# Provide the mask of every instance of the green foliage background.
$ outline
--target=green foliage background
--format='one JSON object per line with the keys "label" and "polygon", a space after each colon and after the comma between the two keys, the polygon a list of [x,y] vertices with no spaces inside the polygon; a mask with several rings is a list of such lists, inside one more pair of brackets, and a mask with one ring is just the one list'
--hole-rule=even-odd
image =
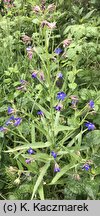
{"label": "green foliage background", "polygon": [[[9,105],[18,110],[18,114],[22,119],[22,123],[15,129],[11,124],[7,133],[0,132],[0,158],[1,162],[0,179],[0,199],[43,199],[100,199],[100,120],[100,15],[100,0],[90,0],[86,1],[70,0],[44,1],[46,7],[50,4],[54,3],[56,7],[55,11],[50,12],[46,9],[45,13],[34,13],[32,9],[35,5],[42,5],[43,1],[21,0],[14,0],[15,7],[7,8],[3,1],[0,2],[0,95],[0,125],[3,126],[9,117],[7,111]],[[56,113],[53,107],[57,104],[56,96],[59,91],[65,91],[68,96],[63,103],[63,110]],[[22,40],[22,35],[27,35],[32,38],[31,45],[34,49],[32,61],[30,61],[27,55],[26,49],[27,45]],[[31,75],[34,70],[44,71],[45,81],[32,79]],[[57,162],[62,170],[55,174],[53,171],[55,160],[51,155],[51,150],[58,153]],[[52,22],[56,22],[57,27],[53,30],[46,28],[42,28],[41,23],[45,20]],[[78,95],[79,101],[77,109],[71,109],[71,102],[70,95]],[[83,124],[86,120],[94,123],[96,128],[94,131],[87,131]],[[16,89],[20,84],[20,79],[25,79],[28,83],[25,91],[19,91]],[[57,86],[57,74],[61,71],[63,74],[63,82]],[[63,54],[59,56],[55,56],[54,49],[60,46],[63,50]],[[88,172],[82,169],[82,166],[90,160],[91,168]],[[94,110],[89,110],[87,104],[91,100],[95,101],[95,106]],[[67,38],[71,40],[71,44],[67,47],[63,48],[63,40]],[[30,156],[26,153],[30,146],[36,151],[36,154]],[[36,115],[38,110],[42,110],[46,117],[40,118]],[[29,164],[25,164],[25,159],[30,157],[33,161]]]}

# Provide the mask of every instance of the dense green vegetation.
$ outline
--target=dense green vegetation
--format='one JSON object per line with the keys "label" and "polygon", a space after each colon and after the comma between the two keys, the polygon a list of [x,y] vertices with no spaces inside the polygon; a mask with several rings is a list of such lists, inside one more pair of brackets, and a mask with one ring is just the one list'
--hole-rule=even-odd
{"label": "dense green vegetation", "polygon": [[0,199],[13,199],[17,200],[38,199],[54,199],[58,200],[63,199],[94,199],[100,199],[100,102],[100,8],[100,0],[59,0],[51,1],[33,0],[1,0],[0,5],[0,160],[1,164],[0,171]]}

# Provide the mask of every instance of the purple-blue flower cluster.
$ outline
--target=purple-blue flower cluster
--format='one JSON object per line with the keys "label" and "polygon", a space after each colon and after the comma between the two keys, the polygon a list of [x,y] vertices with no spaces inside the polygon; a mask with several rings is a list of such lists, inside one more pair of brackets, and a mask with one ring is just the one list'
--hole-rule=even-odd
{"label": "purple-blue flower cluster", "polygon": [[94,130],[95,129],[95,125],[94,124],[90,122],[86,122],[85,125],[88,129],[90,132],[90,130]]}
{"label": "purple-blue flower cluster", "polygon": [[7,128],[2,126],[0,128],[1,133],[2,132],[6,132],[7,130]]}
{"label": "purple-blue flower cluster", "polygon": [[33,77],[31,78],[37,78],[37,73],[35,72],[33,72],[31,76]]}
{"label": "purple-blue flower cluster", "polygon": [[59,100],[64,100],[67,95],[63,92],[58,92],[57,95],[57,97],[55,97]]}
{"label": "purple-blue flower cluster", "polygon": [[62,104],[57,104],[59,105],[54,106],[54,109],[57,111],[61,111],[61,110],[63,106]]}
{"label": "purple-blue flower cluster", "polygon": [[15,112],[15,110],[13,108],[9,107],[8,108],[8,114],[11,114]]}
{"label": "purple-blue flower cluster", "polygon": [[14,116],[11,116],[6,122],[7,127],[9,124],[13,124],[14,118]]}
{"label": "purple-blue flower cluster", "polygon": [[22,119],[20,117],[16,117],[12,116],[7,120],[6,125],[9,126],[7,125],[11,124],[15,126],[17,126],[21,123]]}
{"label": "purple-blue flower cluster", "polygon": [[53,151],[52,150],[51,154],[54,158],[55,160],[57,156],[57,153],[56,153]]}
{"label": "purple-blue flower cluster", "polygon": [[88,164],[85,164],[82,168],[82,169],[87,171],[92,167]]}
{"label": "purple-blue flower cluster", "polygon": [[27,150],[28,154],[34,154],[35,152],[31,147]]}
{"label": "purple-blue flower cluster", "polygon": [[42,116],[44,116],[44,113],[40,110],[38,110],[37,113],[37,115]]}
{"label": "purple-blue flower cluster", "polygon": [[[12,115],[5,123],[6,126],[11,125],[17,126],[20,125],[20,124],[22,120],[23,119],[19,117],[15,117]],[[8,114],[11,114],[15,112],[15,110],[13,108],[9,107],[8,108]],[[1,126],[0,129],[1,132],[3,132],[7,131],[7,127]]]}
{"label": "purple-blue flower cluster", "polygon": [[[35,154],[35,151],[30,147],[27,151],[29,155]],[[32,159],[29,158],[24,161],[28,164],[30,164],[32,161]]]}
{"label": "purple-blue flower cluster", "polygon": [[24,161],[28,164],[31,163],[31,159],[27,159]]}
{"label": "purple-blue flower cluster", "polygon": [[16,118],[14,118],[14,126],[17,126],[21,123],[22,119],[18,117]]}
{"label": "purple-blue flower cluster", "polygon": [[56,48],[54,52],[58,55],[59,55],[64,51],[60,48]]}

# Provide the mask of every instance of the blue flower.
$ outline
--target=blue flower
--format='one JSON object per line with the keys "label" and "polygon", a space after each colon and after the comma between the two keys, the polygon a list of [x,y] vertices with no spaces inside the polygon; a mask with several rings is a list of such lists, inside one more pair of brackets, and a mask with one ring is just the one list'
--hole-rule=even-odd
{"label": "blue flower", "polygon": [[63,78],[63,74],[61,73],[62,72],[58,73],[57,77],[59,78]]}
{"label": "blue flower", "polygon": [[60,172],[60,168],[58,164],[56,163],[55,162],[54,171],[55,172]]}
{"label": "blue flower", "polygon": [[94,130],[95,129],[95,125],[90,122],[86,122],[88,123],[85,123],[85,125],[88,129],[89,130]]}
{"label": "blue flower", "polygon": [[15,126],[17,126],[21,123],[22,119],[18,117],[13,119],[15,120],[14,125]]}
{"label": "blue flower", "polygon": [[57,92],[57,99],[62,100],[64,100],[67,95],[63,92],[59,92],[58,94]]}
{"label": "blue flower", "polygon": [[44,114],[40,109],[37,113],[37,115],[43,116]]}
{"label": "blue flower", "polygon": [[36,152],[30,147],[27,152],[30,154],[34,154]]}
{"label": "blue flower", "polygon": [[2,126],[1,128],[0,126],[0,131],[3,132],[4,132],[8,129],[7,128]]}
{"label": "blue flower", "polygon": [[1,127],[0,128],[1,133],[3,130],[4,132],[4,127],[3,126]]}
{"label": "blue flower", "polygon": [[31,163],[31,160],[30,159],[26,159],[25,161],[27,164]]}
{"label": "blue flower", "polygon": [[64,51],[60,48],[56,48],[54,52],[58,55],[62,53]]}
{"label": "blue flower", "polygon": [[32,73],[32,78],[37,78],[37,73],[35,72]]}
{"label": "blue flower", "polygon": [[63,105],[59,104],[55,106],[54,105],[54,109],[57,111],[60,111],[62,109]]}
{"label": "blue flower", "polygon": [[53,150],[51,153],[51,154],[54,158],[54,160],[57,156],[57,152],[56,154]]}
{"label": "blue flower", "polygon": [[17,126],[21,123],[22,119],[18,117],[16,118],[13,116],[11,116],[6,123],[6,125],[13,124],[15,126]]}
{"label": "blue flower", "polygon": [[13,124],[14,118],[15,120],[14,116],[12,116],[7,120],[6,125]]}
{"label": "blue flower", "polygon": [[94,107],[94,101],[92,100],[90,100],[89,105],[89,106],[92,110]]}
{"label": "blue flower", "polygon": [[13,108],[9,107],[8,108],[8,114],[11,114],[15,112],[15,110]]}
{"label": "blue flower", "polygon": [[92,167],[88,164],[86,164],[81,168],[84,169],[87,171]]}

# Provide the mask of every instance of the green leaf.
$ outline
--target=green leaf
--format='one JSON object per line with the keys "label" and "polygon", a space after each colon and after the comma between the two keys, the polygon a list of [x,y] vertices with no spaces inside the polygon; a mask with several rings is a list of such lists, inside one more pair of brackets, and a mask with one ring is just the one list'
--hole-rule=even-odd
{"label": "green leaf", "polygon": [[35,24],[39,24],[41,22],[36,18],[31,21]]}
{"label": "green leaf", "polygon": [[20,91],[16,90],[16,92],[14,92],[14,98],[18,97],[21,93]]}
{"label": "green leaf", "polygon": [[35,143],[35,127],[34,122],[32,122],[31,127],[31,142],[34,143]]}
{"label": "green leaf", "polygon": [[44,200],[44,196],[43,183],[41,183],[38,189],[38,192],[41,200]]}
{"label": "green leaf", "polygon": [[85,189],[89,196],[90,197],[94,200],[95,200],[94,194],[91,186],[87,185],[85,188]]}
{"label": "green leaf", "polygon": [[83,143],[89,146],[94,145],[100,145],[100,130],[96,130],[89,132],[85,137],[84,136]]}
{"label": "green leaf", "polygon": [[[54,125],[55,130],[56,129],[59,122],[60,112],[57,112],[56,115]],[[56,132],[55,131],[55,133],[56,133]]]}
{"label": "green leaf", "polygon": [[50,165],[50,162],[46,163],[42,168],[41,167],[40,174],[33,189],[33,191],[32,195],[31,200],[33,199],[36,192],[37,192],[38,188],[41,183],[46,172]]}
{"label": "green leaf", "polygon": [[11,79],[9,78],[7,79],[5,79],[4,81],[5,85],[7,82],[9,84],[11,81]]}
{"label": "green leaf", "polygon": [[38,130],[42,132],[42,134],[44,134],[47,138],[48,136],[48,135],[45,130],[41,125],[36,125],[39,123],[35,124],[35,126]]}
{"label": "green leaf", "polygon": [[82,139],[82,135],[84,132],[85,131],[80,131],[80,133],[73,138],[68,144],[67,146],[70,147],[78,140],[78,146],[81,146]]}
{"label": "green leaf", "polygon": [[17,160],[17,165],[18,163],[19,170],[23,170],[23,167],[21,163],[19,163],[21,162]]}
{"label": "green leaf", "polygon": [[86,14],[82,19],[83,20],[89,19],[93,13],[96,9],[95,9],[91,11]]}
{"label": "green leaf", "polygon": [[56,135],[61,131],[73,131],[75,128],[68,126],[59,125],[55,127],[55,132],[54,130],[55,134]]}
{"label": "green leaf", "polygon": [[73,90],[77,87],[77,85],[74,81],[73,83],[68,84],[69,88]]}
{"label": "green leaf", "polygon": [[40,142],[36,142],[34,145],[33,143],[22,145],[24,146],[19,146],[12,149],[10,149],[6,151],[3,152],[7,152],[11,153],[12,151],[12,153],[16,151],[23,150],[28,150],[26,149],[30,148],[30,146],[35,149],[41,148],[45,148],[50,146],[52,144],[49,142],[44,142],[46,143]]}
{"label": "green leaf", "polygon": [[0,130],[0,138],[3,138],[4,136],[4,132],[1,132]]}

